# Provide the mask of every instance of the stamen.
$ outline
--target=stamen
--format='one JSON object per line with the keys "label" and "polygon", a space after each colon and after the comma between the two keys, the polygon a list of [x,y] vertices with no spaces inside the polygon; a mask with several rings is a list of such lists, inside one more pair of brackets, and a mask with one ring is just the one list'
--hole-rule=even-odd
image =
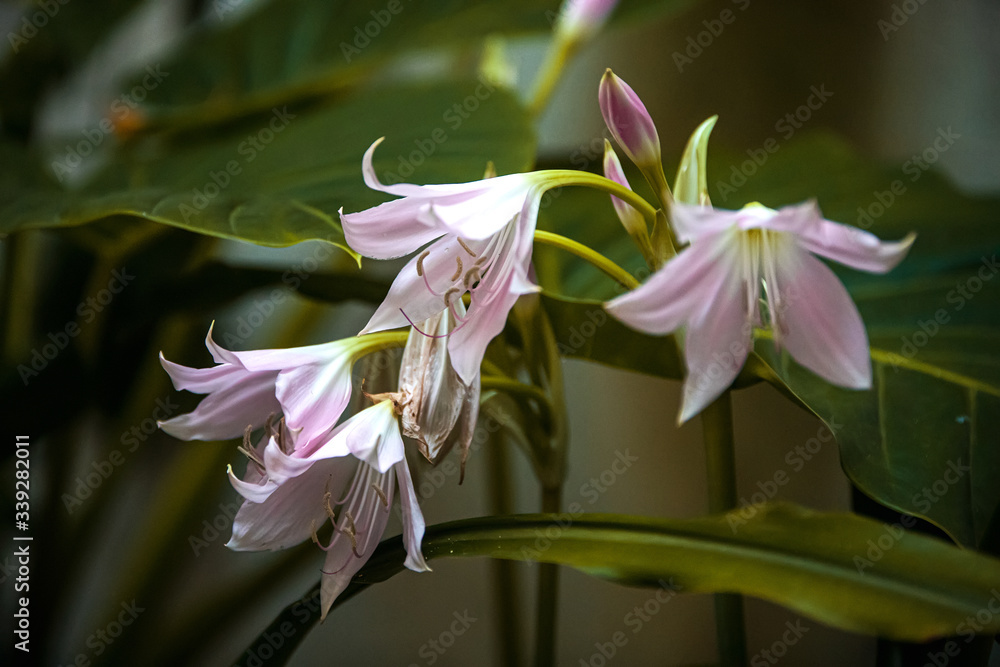
{"label": "stamen", "polygon": [[460,238],[457,237],[457,241],[462,247],[465,251],[469,253],[470,256],[475,257],[477,256],[475,252]]}
{"label": "stamen", "polygon": [[387,498],[384,493],[381,489],[377,484],[373,482],[371,486],[377,494],[386,510],[390,509],[389,508],[389,503]]}
{"label": "stamen", "polygon": [[457,266],[455,273],[451,276],[450,280],[453,281],[457,280],[463,273],[463,267],[462,263],[461,258],[456,256],[456,260]]}
{"label": "stamen", "polygon": [[[331,505],[332,495],[331,491],[326,491],[323,497],[323,506],[328,516],[331,520],[335,520],[335,513]],[[329,485],[329,479],[327,483]]]}
{"label": "stamen", "polygon": [[353,554],[358,558],[363,558],[362,554],[357,551],[357,534],[354,520],[349,511],[345,511],[345,517],[349,525],[345,528],[340,528],[339,531],[344,534],[348,535],[351,541]]}
{"label": "stamen", "polygon": [[425,250],[417,259],[416,267],[417,275],[421,277],[425,276],[424,275],[423,264],[424,259],[430,254],[430,250]]}
{"label": "stamen", "polygon": [[[474,266],[464,275],[463,284],[467,289],[473,289],[471,288],[481,281],[482,277],[479,267]],[[473,280],[473,275],[476,278]]]}
{"label": "stamen", "polygon": [[456,293],[460,293],[463,291],[457,287],[453,287],[446,291],[443,297],[444,298],[444,302],[446,306],[450,307],[451,303],[451,296]]}

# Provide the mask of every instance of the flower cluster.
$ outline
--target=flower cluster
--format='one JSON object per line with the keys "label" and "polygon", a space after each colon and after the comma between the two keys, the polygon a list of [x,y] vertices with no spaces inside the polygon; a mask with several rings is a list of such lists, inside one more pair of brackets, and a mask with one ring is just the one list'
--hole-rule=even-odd
{"label": "flower cluster", "polygon": [[[758,329],[809,370],[837,385],[861,390],[872,384],[867,334],[857,310],[843,285],[817,255],[868,272],[886,272],[903,259],[914,238],[885,244],[871,234],[824,219],[814,201],[774,210],[755,203],[735,212],[713,209],[707,190],[705,168],[708,138],[717,119],[709,118],[691,136],[672,190],[663,174],[658,133],[647,110],[631,87],[608,70],[600,84],[599,105],[612,136],[653,187],[661,207],[656,209],[633,193],[612,145],[606,144],[603,176],[559,169],[507,175],[457,184],[382,184],[372,163],[377,139],[362,157],[362,175],[367,187],[398,197],[373,208],[340,216],[347,242],[362,256],[383,259],[411,256],[392,283],[389,293],[357,337],[303,348],[233,352],[215,345],[210,330],[206,343],[217,365],[192,369],[161,359],[176,388],[208,395],[193,412],[163,422],[160,427],[179,438],[209,440],[243,437],[242,450],[249,462],[242,478],[229,470],[232,485],[246,500],[236,516],[230,548],[241,550],[281,549],[311,538],[327,553],[322,580],[323,615],[371,554],[384,531],[395,494],[400,497],[407,568],[429,570],[420,549],[425,525],[405,455],[404,435],[432,465],[457,445],[462,452],[463,471],[480,404],[480,369],[488,343],[501,332],[518,297],[541,289],[532,282],[532,250],[541,195],[549,188],[581,184],[608,192],[620,221],[655,271],[646,283],[606,304],[607,311],[633,328],[653,334],[680,332],[687,369],[679,422],[700,412],[731,385],[751,352]],[[386,331],[409,326],[396,392],[363,395],[373,404],[350,415],[352,366],[359,358],[402,343],[402,335]],[[612,3],[582,2],[567,22],[603,20]]]}

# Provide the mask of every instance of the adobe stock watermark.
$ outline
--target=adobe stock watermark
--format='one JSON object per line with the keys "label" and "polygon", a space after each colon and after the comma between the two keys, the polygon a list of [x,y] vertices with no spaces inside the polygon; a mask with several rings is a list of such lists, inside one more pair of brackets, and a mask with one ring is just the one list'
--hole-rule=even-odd
{"label": "adobe stock watermark", "polygon": [[144,68],[146,73],[142,80],[130,90],[115,98],[110,105],[111,115],[105,117],[95,126],[81,131],[82,139],[74,144],[66,144],[62,158],[51,161],[50,168],[61,183],[70,175],[115,131],[116,123],[124,120],[140,106],[150,92],[156,88],[165,79],[171,74],[163,71],[159,64]]}
{"label": "adobe stock watermark", "polygon": [[64,667],[87,667],[91,664],[89,659],[100,657],[123,633],[127,627],[131,626],[145,609],[137,605],[134,599],[130,602],[124,601],[120,604],[121,609],[115,618],[103,627],[96,630],[86,639],[86,646],[91,652],[81,652],[70,662]]}
{"label": "adobe stock watermark", "polygon": [[[909,182],[915,182],[939,160],[942,154],[948,151],[962,135],[955,133],[950,125],[946,128],[938,127],[937,135],[923,151],[913,155],[903,163],[901,170],[904,175],[909,176]],[[873,192],[874,201],[858,207],[857,211],[858,215],[854,226],[862,230],[867,230],[903,195],[907,192],[907,186],[902,178],[891,181],[887,190]],[[866,243],[866,235],[856,234],[859,243]]]}
{"label": "adobe stock watermark", "polygon": [[741,497],[736,508],[727,513],[727,522],[734,534],[756,516],[760,509],[760,505],[776,497],[780,488],[788,484],[793,474],[801,472],[812,459],[827,445],[835,442],[835,434],[843,426],[831,420],[830,426],[823,424],[814,436],[788,450],[783,459],[790,469],[791,473],[782,468],[777,469],[770,478],[756,482],[757,490],[748,497]]}
{"label": "adobe stock watermark", "polygon": [[438,126],[431,131],[428,136],[413,140],[414,149],[405,155],[397,154],[398,163],[395,171],[386,171],[383,176],[383,182],[390,185],[403,182],[414,174],[415,170],[434,154],[439,147],[447,142],[450,136],[449,132],[456,132],[494,93],[498,84],[481,74],[478,79],[479,83],[471,93],[461,100],[454,103],[443,112],[442,121],[447,127]]}
{"label": "adobe stock watermark", "polygon": [[275,106],[271,111],[271,117],[265,126],[253,134],[248,135],[237,147],[236,152],[243,160],[231,159],[218,171],[210,170],[205,184],[200,188],[193,188],[190,200],[179,204],[178,210],[184,222],[188,222],[206,209],[231,183],[233,178],[242,173],[244,165],[253,162],[275,139],[290,123],[297,115],[288,112],[286,106],[279,109]]}
{"label": "adobe stock watermark", "polygon": [[[957,625],[953,635],[963,638],[966,645],[972,642],[978,634],[984,633],[993,623],[994,619],[1000,612],[1000,590],[994,587],[991,591],[991,596],[984,606],[978,610],[974,616],[968,616]],[[953,659],[960,656],[963,648],[957,640],[951,639],[944,644],[941,651],[929,651],[926,655],[926,661],[922,667],[947,667]]]}
{"label": "adobe stock watermark", "polygon": [[[705,52],[722,34],[727,26],[735,22],[737,15],[733,9],[725,8],[720,13],[718,18],[702,20],[702,24],[705,29],[692,36],[688,36],[686,40],[686,46],[683,51],[674,51],[672,55],[673,61],[679,72],[683,73],[685,67],[691,64]],[[751,0],[730,0],[741,12],[746,10],[751,5]]]}
{"label": "adobe stock watermark", "polygon": [[[670,581],[658,580],[659,587],[653,595],[640,606],[636,606],[623,617],[622,624],[631,630],[633,636],[639,634],[642,630],[677,594],[680,589],[671,576]],[[579,667],[605,667],[630,640],[630,636],[623,630],[617,630],[610,636],[608,641],[594,643],[595,651],[587,658],[579,658]]]}
{"label": "adobe stock watermark", "polygon": [[[30,362],[17,365],[17,370],[24,385],[27,386],[32,379],[39,376],[56,357],[69,346],[71,340],[79,335],[82,330],[81,324],[75,319],[66,323],[62,329],[47,334],[48,342],[31,350]],[[128,273],[126,266],[113,270],[106,286],[79,303],[76,308],[77,317],[82,319],[84,324],[91,324],[96,318],[135,277]]]}
{"label": "adobe stock watermark", "polygon": [[228,530],[232,527],[234,518],[239,510],[239,505],[229,502],[223,502],[218,505],[220,512],[212,518],[203,520],[201,525],[202,529],[199,534],[192,534],[188,536],[188,542],[195,557],[197,557]]}
{"label": "adobe stock watermark", "polygon": [[[567,511],[558,513],[552,523],[543,530],[535,529],[534,533],[536,538],[531,547],[525,546],[521,548],[521,558],[526,561],[538,561],[544,552],[548,550],[576,520],[584,514],[584,506],[574,500],[567,507]],[[592,505],[628,471],[639,459],[631,454],[627,448],[617,451],[609,466],[598,475],[583,483],[579,488],[578,495],[587,500],[588,505]]]}
{"label": "adobe stock watermark", "polygon": [[[759,148],[746,149],[748,159],[737,165],[732,165],[729,178],[725,181],[718,181],[715,186],[717,195],[724,202],[741,187],[769,160],[770,156],[778,152],[781,146],[779,140],[772,136],[765,140]],[[826,88],[826,84],[814,85],[810,87],[808,96],[804,102],[794,110],[784,115],[775,122],[774,128],[784,142],[789,140],[812,119],[814,112],[819,111],[834,94]]]}
{"label": "adobe stock watermark", "polygon": [[785,624],[786,629],[781,636],[768,647],[763,649],[754,655],[750,661],[751,667],[766,667],[776,664],[788,654],[790,648],[796,645],[807,632],[811,629],[804,625],[800,618],[793,623],[787,620]]}
{"label": "adobe stock watermark", "polygon": [[169,396],[164,399],[157,398],[151,416],[123,432],[119,438],[123,449],[113,448],[106,457],[92,462],[90,470],[75,479],[75,485],[72,492],[62,494],[61,498],[68,514],[72,514],[125,462],[127,455],[134,452],[154,433],[158,430],[158,422],[170,418],[178,411],[180,406],[171,402]]}
{"label": "adobe stock watermark", "polygon": [[888,19],[880,18],[876,24],[884,41],[888,42],[893,33],[897,32],[928,0],[903,0],[902,2],[894,3]]}
{"label": "adobe stock watermark", "polygon": [[26,45],[58,14],[62,6],[68,4],[71,0],[36,0],[35,5],[39,8],[35,11],[28,11],[22,17],[20,26],[16,32],[9,32],[7,38],[15,55]]}
{"label": "adobe stock watermark", "polygon": [[[373,20],[367,22],[362,26],[355,26],[353,39],[351,43],[342,41],[339,46],[346,62],[349,63],[373,42],[392,21],[394,17],[402,12],[405,7],[402,0],[388,0],[384,8],[371,10],[370,14]],[[410,3],[413,0],[405,0]]]}
{"label": "adobe stock watermark", "polygon": [[[961,310],[1000,272],[1000,264],[995,253],[990,257],[982,256],[978,269],[969,277],[956,283],[954,288],[945,295],[945,300],[952,308],[939,308],[925,320],[917,319],[916,328],[912,334],[901,336],[901,345],[899,354],[906,359],[913,359],[951,320],[952,314]],[[889,361],[895,373],[899,371],[899,364]]]}
{"label": "adobe stock watermark", "polygon": [[[909,529],[916,525],[916,518],[905,514],[900,520],[892,524],[883,524],[883,534],[866,542],[867,549],[863,555],[854,555],[853,562],[859,574],[864,574],[865,570],[874,567],[902,538]],[[940,478],[922,489],[912,497],[911,501],[918,511],[926,515],[936,503],[940,500],[972,470],[971,466],[963,464],[962,459],[947,461],[947,467]]]}
{"label": "adobe stock watermark", "polygon": [[[418,650],[418,654],[423,660],[424,665],[433,665],[453,646],[459,638],[465,634],[478,619],[470,614],[469,610],[467,609],[460,613],[457,611],[453,612],[451,621],[447,628],[436,637],[428,639]],[[409,667],[419,667],[419,663],[410,663]]]}

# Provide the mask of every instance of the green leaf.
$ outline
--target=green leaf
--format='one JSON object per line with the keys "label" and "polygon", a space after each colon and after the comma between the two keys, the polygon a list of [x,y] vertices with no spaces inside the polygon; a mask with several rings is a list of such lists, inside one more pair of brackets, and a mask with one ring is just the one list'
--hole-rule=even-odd
{"label": "green leaf", "polygon": [[361,180],[361,155],[380,136],[389,135],[376,154],[376,169],[382,177],[396,173],[395,179],[417,182],[458,182],[480,178],[487,161],[492,160],[502,172],[524,170],[533,159],[534,137],[527,116],[513,96],[501,89],[479,90],[483,98],[476,111],[456,120],[446,115],[453,104],[462,102],[481,85],[478,81],[385,89],[360,94],[340,104],[288,117],[283,109],[276,109],[256,124],[200,144],[143,148],[108,167],[100,178],[81,192],[69,192],[18,177],[19,163],[6,161],[0,181],[5,202],[0,203],[0,234],[23,228],[77,225],[116,215],[135,216],[205,234],[271,246],[284,246],[310,239],[323,239],[346,248],[337,212],[341,206],[348,211],[361,210],[385,200],[385,196],[368,189]]}
{"label": "green leaf", "polygon": [[[1000,199],[963,196],[937,174],[897,165],[883,166],[858,157],[842,140],[820,132],[783,145],[725,204],[717,198],[716,206],[735,207],[750,199],[774,207],[816,197],[826,217],[871,230],[882,238],[897,239],[914,230],[918,237],[907,259],[887,276],[873,275],[833,265],[855,299],[867,327],[873,349],[874,389],[860,393],[831,386],[775,350],[770,340],[759,341],[755,350],[765,366],[754,369],[763,378],[780,385],[835,430],[845,471],[859,489],[887,506],[935,522],[963,546],[979,546],[1000,500],[1000,488],[994,483],[1000,466],[1000,422],[992,418],[1000,407],[1000,290],[995,253],[1000,244]],[[721,184],[736,182],[725,158],[713,162],[712,193],[726,192]]]}
{"label": "green leaf", "polygon": [[[388,65],[395,76],[411,76],[421,70],[411,69],[403,54],[467,47],[478,44],[491,35],[549,31],[561,4],[559,0],[452,0],[436,2],[413,2],[407,0],[375,6],[344,0],[287,0],[265,3],[239,20],[223,14],[223,21],[192,33],[179,56],[162,67],[171,74],[170,84],[152,90],[147,99],[151,120],[156,124],[196,126],[303,99],[339,94],[371,73],[372,69]],[[622,3],[618,16],[637,21],[680,10],[694,0],[634,0]]]}
{"label": "green leaf", "polygon": [[[628,585],[666,586],[680,593],[738,593],[766,599],[840,629],[918,642],[962,632],[969,618],[999,602],[1000,561],[947,543],[855,515],[820,513],[787,504],[751,506],[722,516],[692,519],[656,519],[632,516],[583,514],[576,505],[561,515],[521,515],[471,519],[429,527],[422,542],[425,558],[482,556],[553,563],[573,567],[594,576]],[[339,600],[338,605],[370,584],[384,581],[402,570],[405,553],[400,537],[384,541]],[[309,611],[312,594],[285,611],[275,624],[294,615],[298,624]],[[1000,630],[1000,615],[992,612],[981,631],[992,634]],[[309,625],[319,616],[314,605]]]}

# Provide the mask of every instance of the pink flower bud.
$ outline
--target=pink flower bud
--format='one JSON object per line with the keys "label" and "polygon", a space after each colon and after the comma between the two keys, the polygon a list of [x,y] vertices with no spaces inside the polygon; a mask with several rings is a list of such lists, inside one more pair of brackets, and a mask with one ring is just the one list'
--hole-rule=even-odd
{"label": "pink flower bud", "polygon": [[660,144],[655,126],[643,103],[629,85],[608,69],[602,78],[599,90],[599,101],[602,114],[608,128],[616,140],[633,162],[642,169],[661,169]]}
{"label": "pink flower bud", "polygon": [[565,0],[560,10],[556,25],[556,32],[576,40],[588,39],[602,27],[608,16],[617,4],[617,0]]}

